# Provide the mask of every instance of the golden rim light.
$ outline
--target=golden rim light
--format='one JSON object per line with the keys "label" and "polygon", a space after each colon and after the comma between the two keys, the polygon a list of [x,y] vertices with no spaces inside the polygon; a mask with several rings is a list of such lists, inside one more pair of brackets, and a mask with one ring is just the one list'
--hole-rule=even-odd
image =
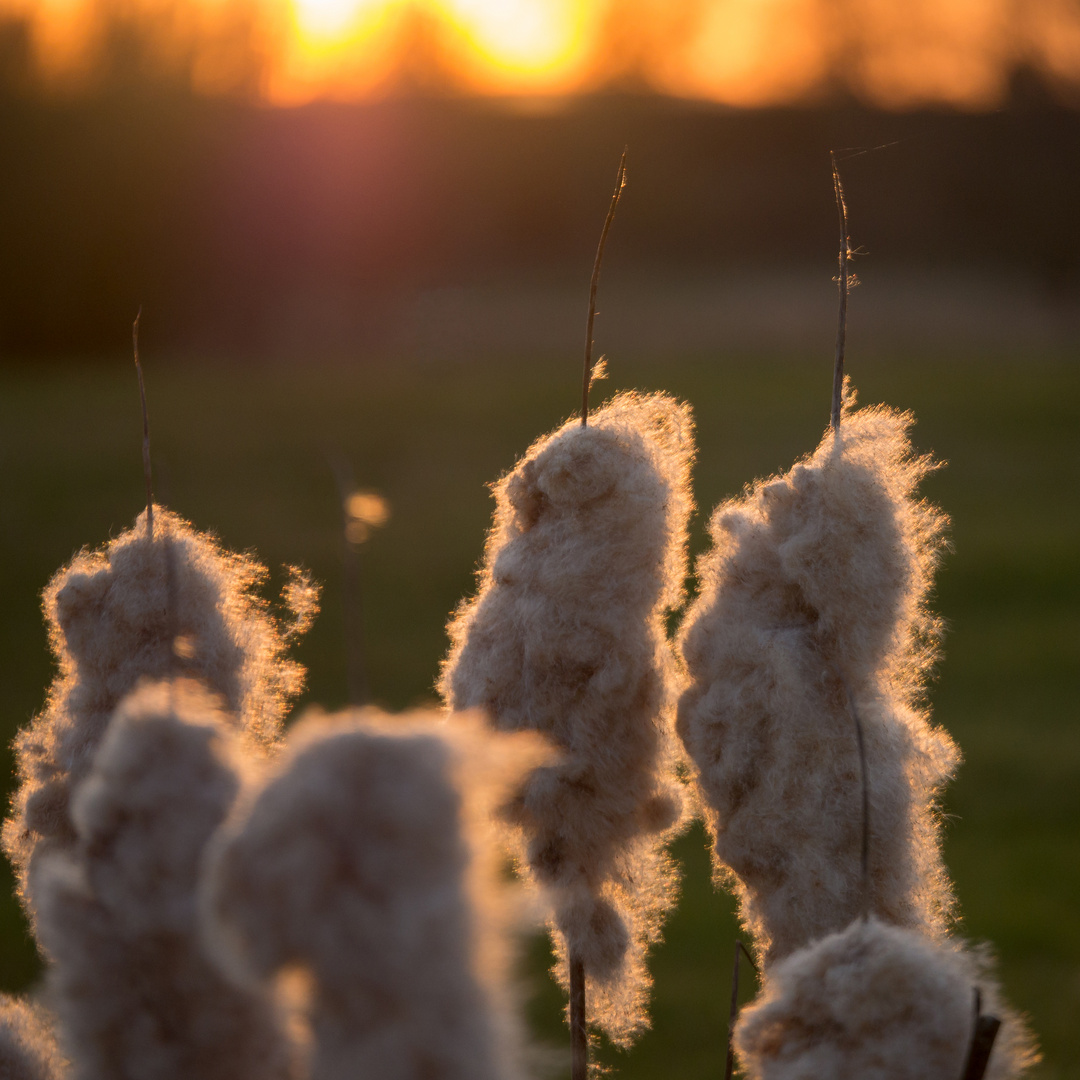
{"label": "golden rim light", "polygon": [[72,84],[92,68],[103,22],[114,17],[135,22],[163,63],[187,63],[196,89],[215,93],[236,85],[236,73],[256,69],[262,97],[275,104],[297,104],[318,98],[356,99],[387,94],[403,86],[446,85],[477,94],[562,96],[621,81],[677,95],[751,106],[800,99],[837,75],[867,98],[889,108],[940,102],[970,108],[990,108],[1002,99],[1010,70],[1024,62],[1074,86],[1080,81],[1080,15],[1071,0],[938,0],[928,3],[905,0],[519,0],[0,0],[0,15],[28,19],[39,67],[47,78]]}

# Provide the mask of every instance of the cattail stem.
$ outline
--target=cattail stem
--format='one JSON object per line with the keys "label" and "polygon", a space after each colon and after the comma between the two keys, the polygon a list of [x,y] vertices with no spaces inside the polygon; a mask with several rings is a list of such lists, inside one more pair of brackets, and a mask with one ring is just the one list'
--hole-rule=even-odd
{"label": "cattail stem", "polygon": [[153,500],[148,413],[146,394],[139,354],[138,338],[141,313],[141,306],[135,318],[132,331],[134,359],[139,385],[143,425],[143,433],[142,454],[147,503],[147,537],[152,540],[153,536]]}
{"label": "cattail stem", "polygon": [[832,392],[831,425],[834,432],[839,430],[841,417],[848,297],[850,290],[850,279],[847,265],[851,254],[848,230],[846,201],[835,152],[830,152],[834,192],[838,214],[840,234],[838,287],[839,307]]}
{"label": "cattail stem", "polygon": [[585,348],[582,393],[581,426],[587,426],[589,403],[589,392],[592,379],[593,367],[592,363],[593,331],[596,309],[596,298],[605,244],[626,180],[626,163],[627,151],[624,147],[619,164],[615,188],[599,241],[590,286],[589,307]]}
{"label": "cattail stem", "polygon": [[738,1012],[739,979],[741,955],[741,941],[736,941],[732,978],[731,997],[727,1035],[727,1046],[725,1070],[725,1080],[732,1080],[734,1064],[734,1030]]}
{"label": "cattail stem", "polygon": [[370,696],[368,687],[365,658],[363,623],[363,597],[361,563],[361,555],[358,547],[345,539],[343,553],[344,596],[347,661],[347,685],[349,705],[360,706],[366,704]]}
{"label": "cattail stem", "polygon": [[1001,1023],[998,1018],[981,1013],[981,992],[977,986],[974,990],[974,1021],[971,1041],[962,1080],[983,1080]]}
{"label": "cattail stem", "polygon": [[739,1012],[739,993],[740,961],[744,955],[756,973],[758,973],[757,965],[741,940],[736,940],[732,978],[732,987],[727,1038],[727,1049],[725,1069],[725,1080],[732,1080],[734,1065],[734,1031]]}
{"label": "cattail stem", "polygon": [[583,961],[572,952],[569,959],[569,971],[570,985],[569,994],[572,1064],[571,1080],[587,1080],[588,1070],[588,1038],[586,1014],[586,1000],[585,973]]}
{"label": "cattail stem", "polygon": [[861,917],[865,920],[869,918],[871,903],[870,874],[870,808],[867,758],[863,726],[847,681],[841,675],[841,682],[854,725],[860,766],[862,830],[861,841],[861,898],[860,907]]}
{"label": "cattail stem", "polygon": [[355,706],[367,705],[370,697],[368,682],[364,629],[364,603],[360,545],[351,541],[348,534],[349,521],[348,504],[349,496],[356,491],[355,477],[348,459],[341,453],[328,452],[327,457],[337,483],[342,516],[343,595],[347,690],[349,704]]}

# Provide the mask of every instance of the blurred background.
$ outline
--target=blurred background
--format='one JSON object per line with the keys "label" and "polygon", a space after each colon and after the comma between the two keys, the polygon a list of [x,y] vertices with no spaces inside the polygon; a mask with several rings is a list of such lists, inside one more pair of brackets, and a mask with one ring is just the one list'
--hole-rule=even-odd
{"label": "blurred background", "polygon": [[[233,548],[258,551],[280,585],[282,563],[304,563],[324,585],[324,611],[301,653],[311,672],[304,702],[339,707],[358,678],[377,703],[395,709],[431,701],[448,612],[471,588],[491,508],[485,485],[576,407],[589,276],[621,149],[628,147],[629,182],[607,248],[595,340],[613,375],[593,395],[628,386],[669,390],[693,402],[700,432],[694,550],[712,505],[813,448],[828,419],[838,237],[828,151],[841,158],[860,285],[850,299],[849,366],[864,401],[886,401],[917,413],[916,445],[950,461],[927,490],[952,515],[954,543],[935,602],[950,626],[932,702],[967,758],[947,798],[947,856],[958,885],[965,934],[994,943],[1009,997],[1029,1015],[1046,1051],[1039,1080],[1080,1078],[1080,571],[1080,3],[1072,0],[311,0],[0,0],[0,649],[0,725],[4,742],[39,709],[52,671],[38,601],[48,577],[84,544],[99,545],[129,525],[142,502],[139,401],[130,359],[130,324],[140,306],[158,497]],[[710,888],[704,835],[695,829],[676,846],[686,871],[683,899],[656,959],[655,1029],[630,1056],[600,1052],[625,1077],[714,1077],[722,1071],[734,924],[729,899]],[[5,877],[0,893],[0,991],[30,987],[41,970]],[[537,1037],[565,1045],[539,940],[522,960]],[[386,500],[361,542],[344,546],[341,501],[354,484]],[[344,603],[348,581],[363,590],[362,611]]]}

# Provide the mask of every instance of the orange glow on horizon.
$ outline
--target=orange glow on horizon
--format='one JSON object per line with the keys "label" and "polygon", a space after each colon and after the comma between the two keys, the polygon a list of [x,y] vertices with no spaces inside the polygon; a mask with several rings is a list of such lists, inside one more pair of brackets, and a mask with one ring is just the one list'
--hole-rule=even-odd
{"label": "orange glow on horizon", "polygon": [[358,2],[354,0],[294,0],[294,16],[297,35],[300,40],[315,43],[330,43],[350,38],[355,24],[362,23],[371,10],[385,7],[386,3]]}
{"label": "orange glow on horizon", "polygon": [[718,99],[734,105],[755,105],[795,99],[808,92],[823,73],[822,53],[811,4],[801,0],[729,0],[711,7],[701,21],[700,28],[680,62],[669,66],[663,81],[671,91],[684,95]]}
{"label": "orange glow on horizon", "polygon": [[1067,84],[1080,84],[1080,15],[1068,0],[793,0],[0,0],[0,17],[27,19],[41,77],[63,86],[91,76],[108,18],[136,26],[155,62],[188,72],[196,90],[214,93],[254,85],[271,104],[298,104],[318,98],[351,100],[390,94],[400,89],[448,88],[464,93],[508,95],[567,95],[621,82],[666,93],[748,106],[798,100],[840,84],[883,106],[900,108],[935,102],[970,108],[990,108],[1001,100],[1010,70],[1018,63],[1032,64]]}
{"label": "orange glow on horizon", "polygon": [[316,97],[355,98],[383,92],[412,77],[422,85],[425,65],[434,80],[441,76],[469,92],[506,94],[563,93],[575,90],[582,58],[586,5],[575,0],[289,0],[288,29],[269,68],[265,88],[267,99],[278,104],[296,104]]}

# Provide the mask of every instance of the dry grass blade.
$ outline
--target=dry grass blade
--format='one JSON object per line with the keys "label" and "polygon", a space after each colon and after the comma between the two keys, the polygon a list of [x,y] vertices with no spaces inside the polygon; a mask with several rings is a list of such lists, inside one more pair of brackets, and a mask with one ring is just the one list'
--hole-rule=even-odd
{"label": "dry grass blade", "polygon": [[861,844],[861,914],[864,921],[868,919],[871,907],[869,854],[870,844],[870,808],[867,758],[863,726],[847,681],[841,678],[842,684],[850,713],[854,724],[860,765],[862,829]]}
{"label": "dry grass blade", "polygon": [[838,288],[839,298],[838,322],[832,391],[831,426],[834,431],[838,430],[840,424],[845,351],[848,296],[850,291],[850,277],[847,264],[851,256],[845,196],[835,151],[830,153],[834,191],[837,208],[840,232]]}
{"label": "dry grass blade", "polygon": [[586,985],[584,965],[580,958],[572,955],[569,963],[570,985],[569,999],[572,1061],[572,1080],[587,1080],[588,1070],[588,1038],[586,1012]]}
{"label": "dry grass blade", "polygon": [[983,1080],[998,1032],[1002,1023],[997,1017],[981,1014],[982,993],[977,986],[974,991],[974,1022],[971,1041],[962,1080]]}
{"label": "dry grass blade", "polygon": [[626,180],[626,163],[627,151],[624,147],[619,164],[615,188],[599,241],[590,285],[589,308],[584,359],[581,416],[581,425],[586,427],[589,407],[589,390],[594,377],[592,361],[593,331],[596,309],[596,298],[605,245]]}
{"label": "dry grass blade", "polygon": [[143,425],[143,435],[142,454],[147,503],[147,537],[153,539],[153,499],[148,412],[144,380],[140,361],[138,339],[141,316],[141,306],[135,318],[132,331],[134,358],[139,384]]}
{"label": "dry grass blade", "polygon": [[360,706],[368,703],[370,696],[367,674],[366,652],[364,634],[364,602],[361,573],[359,544],[350,540],[349,533],[350,518],[348,510],[349,499],[358,489],[350,461],[339,451],[327,450],[327,459],[336,481],[342,518],[342,543],[344,628],[348,701],[350,705]]}
{"label": "dry grass blade", "polygon": [[744,955],[757,975],[759,974],[757,966],[751,955],[741,940],[736,940],[732,980],[732,988],[729,1018],[726,1061],[725,1068],[725,1080],[732,1080],[734,1065],[734,1031],[739,1012],[739,989],[740,961]]}

